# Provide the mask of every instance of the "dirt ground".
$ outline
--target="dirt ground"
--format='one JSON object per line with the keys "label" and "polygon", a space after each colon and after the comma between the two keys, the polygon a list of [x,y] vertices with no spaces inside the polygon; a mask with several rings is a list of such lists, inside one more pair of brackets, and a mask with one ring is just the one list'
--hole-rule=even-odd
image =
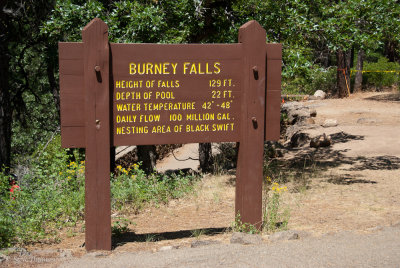
{"label": "dirt ground", "polygon": [[[341,231],[352,231],[360,233],[368,233],[379,228],[400,222],[400,95],[396,92],[372,92],[368,93],[355,94],[346,99],[329,99],[303,102],[304,105],[315,108],[317,112],[316,125],[320,125],[327,119],[336,119],[338,126],[325,128],[319,127],[309,130],[310,136],[325,133],[331,136],[333,144],[327,148],[314,149],[308,146],[288,151],[283,158],[276,160],[284,167],[284,171],[277,175],[289,189],[283,195],[282,207],[290,210],[290,216],[288,228],[307,231],[311,236],[320,236]],[[195,194],[180,200],[175,200],[166,205],[148,208],[137,215],[129,214],[113,216],[128,218],[133,224],[129,225],[131,232],[116,240],[114,252],[150,251],[155,252],[169,245],[176,247],[189,247],[195,239],[216,240],[228,244],[231,234],[225,230],[234,222],[234,185],[235,173],[220,176],[205,176],[197,186]],[[61,242],[57,244],[28,246],[28,251],[39,250],[38,256],[44,256],[49,249],[68,250],[75,256],[80,256],[86,253],[82,246],[84,242],[84,234],[78,226],[76,232],[64,230],[60,232]],[[174,160],[171,156],[160,164],[163,170],[184,167],[184,162]],[[181,147],[176,155],[183,158],[195,154],[196,148],[192,145]],[[39,264],[34,261],[28,261],[21,263],[29,268]],[[196,163],[192,160],[188,166],[195,167]],[[8,262],[11,267],[16,263]],[[56,263],[47,263],[50,267]]]}

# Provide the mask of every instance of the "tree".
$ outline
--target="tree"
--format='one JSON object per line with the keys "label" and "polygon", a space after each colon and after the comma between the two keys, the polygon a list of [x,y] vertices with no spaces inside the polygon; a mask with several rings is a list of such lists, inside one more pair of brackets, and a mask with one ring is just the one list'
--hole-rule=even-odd
{"label": "tree", "polygon": [[37,75],[41,72],[35,62],[29,62],[28,59],[36,59],[41,51],[40,47],[44,41],[40,35],[40,26],[51,10],[53,3],[52,1],[1,1],[0,8],[0,29],[2,34],[0,36],[0,167],[10,168],[11,154],[12,128],[16,117],[21,123],[26,126],[26,118],[30,118],[26,110],[28,103],[27,94],[35,96],[35,102],[40,102],[42,93],[47,90],[46,86],[38,79]]}

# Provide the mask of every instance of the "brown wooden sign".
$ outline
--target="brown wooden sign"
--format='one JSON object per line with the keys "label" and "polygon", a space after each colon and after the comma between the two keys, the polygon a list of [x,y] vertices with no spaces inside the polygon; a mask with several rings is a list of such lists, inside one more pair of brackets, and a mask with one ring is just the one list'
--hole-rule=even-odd
{"label": "brown wooden sign", "polygon": [[242,220],[260,227],[262,215],[261,199],[262,195],[263,141],[279,139],[281,64],[281,44],[265,44],[265,31],[256,21],[250,21],[239,29],[239,44],[108,44],[107,25],[99,19],[95,19],[82,30],[83,43],[59,43],[62,147],[71,148],[86,148],[86,205],[85,210],[86,232],[86,249],[111,249],[110,208],[110,150],[111,146],[203,142],[240,142],[236,186],[236,212],[240,213]]}

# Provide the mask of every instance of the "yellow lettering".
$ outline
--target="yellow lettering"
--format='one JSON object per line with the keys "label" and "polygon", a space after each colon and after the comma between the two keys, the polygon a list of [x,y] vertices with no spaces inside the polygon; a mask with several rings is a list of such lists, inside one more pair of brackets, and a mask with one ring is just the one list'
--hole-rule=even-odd
{"label": "yellow lettering", "polygon": [[137,74],[136,73],[136,64],[134,63],[130,63],[129,66],[129,70],[131,75]]}
{"label": "yellow lettering", "polygon": [[190,74],[193,74],[191,73],[197,74],[196,68],[195,64],[192,64],[191,67]]}
{"label": "yellow lettering", "polygon": [[159,63],[154,65],[155,67],[154,74],[162,74],[162,65],[163,64]]}
{"label": "yellow lettering", "polygon": [[173,74],[176,74],[176,71],[177,63],[173,64],[172,62],[171,65],[173,69]]}
{"label": "yellow lettering", "polygon": [[151,63],[147,63],[146,66],[146,74],[153,74],[153,64]]}
{"label": "yellow lettering", "polygon": [[220,66],[220,63],[219,62],[215,62],[214,65],[214,70],[215,68],[214,73],[215,74],[219,74],[221,70],[219,66]]}

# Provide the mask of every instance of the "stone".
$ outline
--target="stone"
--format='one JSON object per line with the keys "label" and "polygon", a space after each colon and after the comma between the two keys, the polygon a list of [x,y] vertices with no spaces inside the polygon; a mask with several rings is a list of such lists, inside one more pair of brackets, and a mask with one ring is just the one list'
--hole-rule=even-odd
{"label": "stone", "polygon": [[310,117],[310,112],[309,114],[308,108],[304,108],[304,106],[302,109],[292,110],[291,109],[288,113],[288,123],[292,125],[298,122],[304,121],[306,119]]}
{"label": "stone", "polygon": [[310,116],[311,117],[316,117],[317,116],[317,112],[316,109],[313,108],[309,110]]}
{"label": "stone", "polygon": [[5,255],[0,253],[0,264],[8,260],[9,258],[9,257]]}
{"label": "stone", "polygon": [[197,240],[191,243],[191,248],[195,248],[211,245],[219,244],[221,243],[220,241],[210,240]]}
{"label": "stone", "polygon": [[292,136],[301,130],[301,127],[297,125],[292,125],[294,126],[289,126],[286,130],[285,136],[285,140],[290,140]]}
{"label": "stone", "polygon": [[157,251],[168,251],[173,249],[177,249],[178,247],[179,246],[174,246],[168,245],[170,246],[164,246],[158,249],[160,250]]}
{"label": "stone", "polygon": [[334,127],[338,125],[338,124],[337,120],[333,119],[326,119],[322,125],[322,126],[326,128],[329,127]]}
{"label": "stone", "polygon": [[297,132],[291,137],[290,142],[290,146],[293,148],[297,147],[301,147],[309,143],[310,139],[310,138],[309,134],[301,132]]}
{"label": "stone", "polygon": [[324,99],[326,98],[326,94],[325,92],[321,90],[317,90],[314,94],[314,98],[315,97],[318,99]]}
{"label": "stone", "polygon": [[315,120],[311,118],[307,118],[304,122],[306,124],[312,125],[315,124]]}
{"label": "stone", "polygon": [[295,240],[300,239],[300,236],[298,231],[294,230],[289,230],[287,231],[277,232],[268,236],[268,240],[273,241],[291,240]]}
{"label": "stone", "polygon": [[231,237],[230,242],[232,244],[253,245],[257,245],[262,243],[263,241],[262,237],[260,235],[256,234],[250,234],[238,232],[234,232]]}
{"label": "stone", "polygon": [[324,132],[323,135],[321,135],[311,139],[310,143],[310,147],[315,148],[323,147],[327,147],[331,145],[332,144],[332,140],[330,136],[329,135],[327,136]]}
{"label": "stone", "polygon": [[381,122],[381,120],[373,118],[359,118],[357,121],[358,124],[375,124]]}

